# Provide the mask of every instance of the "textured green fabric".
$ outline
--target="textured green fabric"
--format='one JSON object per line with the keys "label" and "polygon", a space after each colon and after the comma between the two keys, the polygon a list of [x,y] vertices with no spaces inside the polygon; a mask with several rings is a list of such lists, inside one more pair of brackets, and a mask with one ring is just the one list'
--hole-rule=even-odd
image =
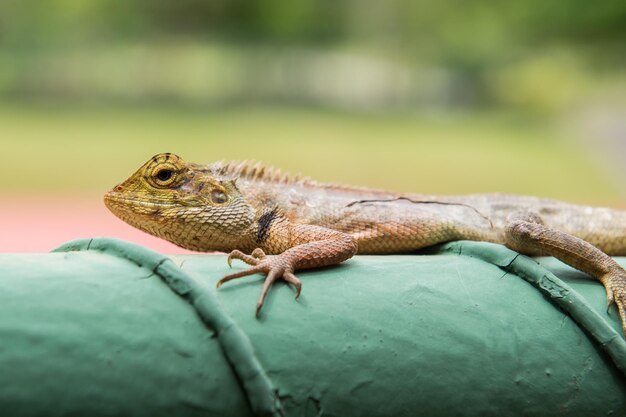
{"label": "textured green fabric", "polygon": [[224,353],[242,384],[255,414],[266,415],[279,415],[279,403],[272,385],[255,356],[249,340],[228,314],[224,313],[206,280],[197,280],[174,265],[169,258],[142,247],[118,240],[102,238],[104,239],[89,239],[73,241],[56,249],[57,252],[72,251],[94,251],[125,259],[139,267],[153,271],[154,275],[161,278],[177,293],[183,297],[187,297],[196,310],[200,317],[216,334]]}
{"label": "textured green fabric", "polygon": [[[569,314],[609,355],[620,370],[626,375],[626,342],[623,337],[621,328],[607,319],[605,312],[600,312],[595,308],[586,300],[585,296],[552,273],[530,258],[498,245],[484,242],[454,242],[437,248],[439,252],[453,252],[463,255],[476,257],[498,266],[505,271],[510,272],[526,280],[538,289],[555,304]],[[618,317],[617,309],[614,305],[615,317]]]}
{"label": "textured green fabric", "polygon": [[[271,291],[260,319],[253,318],[260,287],[261,275],[232,282],[215,291],[214,284],[228,269],[225,256],[203,255],[173,256],[170,261],[146,249],[107,238],[69,243],[59,253],[31,255],[0,254],[0,415],[146,415],[250,415],[253,409],[259,414],[367,416],[463,415],[467,416],[626,415],[626,379],[620,369],[622,339],[612,337],[621,330],[616,312],[607,317],[603,287],[551,258],[540,258],[541,266],[500,246],[460,241],[437,249],[437,254],[396,256],[359,256],[337,267],[299,273],[304,289],[300,301],[293,301],[294,290],[280,283]],[[588,327],[584,330],[557,307],[558,301],[567,307]]]}

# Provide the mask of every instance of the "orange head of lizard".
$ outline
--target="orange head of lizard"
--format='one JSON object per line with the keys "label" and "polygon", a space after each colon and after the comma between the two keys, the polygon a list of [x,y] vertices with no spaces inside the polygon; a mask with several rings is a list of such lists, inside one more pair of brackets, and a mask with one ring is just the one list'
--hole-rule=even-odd
{"label": "orange head of lizard", "polygon": [[175,154],[163,153],[154,156],[125,181],[110,190],[104,197],[105,204],[115,215],[132,226],[186,248],[203,251],[216,250],[228,250],[234,245],[241,244],[254,220],[254,211],[238,190],[234,180],[217,177],[209,168],[187,163]]}

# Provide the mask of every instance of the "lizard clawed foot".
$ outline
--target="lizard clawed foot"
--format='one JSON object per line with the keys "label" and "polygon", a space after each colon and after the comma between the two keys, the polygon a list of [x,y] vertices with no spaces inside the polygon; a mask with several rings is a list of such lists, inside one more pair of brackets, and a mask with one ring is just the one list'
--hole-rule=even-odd
{"label": "lizard clawed foot", "polygon": [[613,303],[616,305],[621,319],[623,333],[626,337],[626,273],[620,273],[618,274],[612,274],[605,277],[602,281],[605,287],[607,296],[607,311]]}
{"label": "lizard clawed foot", "polygon": [[249,255],[242,253],[241,251],[235,250],[229,254],[227,260],[230,267],[232,263],[232,259],[239,259],[253,267],[240,271],[225,276],[217,282],[217,288],[228,281],[257,273],[262,272],[267,274],[256,308],[256,316],[258,317],[270,287],[273,283],[281,278],[294,286],[296,290],[296,300],[300,296],[302,284],[300,280],[294,275],[294,269],[290,258],[282,255],[268,256],[258,247]]}

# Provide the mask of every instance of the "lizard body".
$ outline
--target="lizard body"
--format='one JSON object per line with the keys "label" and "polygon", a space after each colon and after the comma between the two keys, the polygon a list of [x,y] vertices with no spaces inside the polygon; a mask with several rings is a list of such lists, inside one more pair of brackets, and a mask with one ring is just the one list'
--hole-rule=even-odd
{"label": "lizard body", "polygon": [[299,296],[302,283],[294,274],[296,270],[337,264],[357,254],[405,253],[448,241],[467,239],[500,243],[527,255],[551,255],[595,277],[606,287],[609,305],[616,302],[626,334],[626,273],[609,255],[626,255],[626,212],[612,209],[577,205],[542,198],[499,194],[479,194],[447,197],[416,194],[405,194],[315,182],[307,178],[289,177],[272,168],[246,163],[222,162],[206,165],[187,163],[176,155],[165,153],[154,156],[128,179],[106,194],[104,203],[118,217],[135,227],[186,248],[198,251],[229,251],[228,263],[234,258],[250,264],[251,268],[225,276],[218,285],[233,279],[259,272],[268,274],[257,307],[258,314],[271,284],[281,278],[294,285]]}

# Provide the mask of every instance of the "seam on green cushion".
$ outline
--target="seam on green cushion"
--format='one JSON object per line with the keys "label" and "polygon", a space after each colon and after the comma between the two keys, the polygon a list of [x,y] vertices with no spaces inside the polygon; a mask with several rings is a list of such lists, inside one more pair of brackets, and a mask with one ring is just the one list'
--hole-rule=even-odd
{"label": "seam on green cushion", "polygon": [[571,316],[577,324],[585,330],[601,347],[611,358],[617,368],[626,376],[626,340],[607,322],[606,318],[601,315],[588,303],[584,297],[551,272],[532,259],[500,245],[484,242],[458,241],[442,245],[437,250],[441,252],[452,252],[464,256],[474,257],[493,264],[526,280],[548,297],[557,305]]}
{"label": "seam on green cushion", "polygon": [[176,293],[190,302],[200,317],[216,334],[223,351],[233,369],[241,382],[255,414],[266,416],[282,416],[283,412],[277,392],[255,354],[252,344],[248,337],[232,318],[225,312],[209,286],[183,271],[168,257],[136,244],[113,238],[94,238],[70,241],[53,250],[53,252],[88,251],[96,251],[125,259],[139,266],[149,269],[157,275]]}

